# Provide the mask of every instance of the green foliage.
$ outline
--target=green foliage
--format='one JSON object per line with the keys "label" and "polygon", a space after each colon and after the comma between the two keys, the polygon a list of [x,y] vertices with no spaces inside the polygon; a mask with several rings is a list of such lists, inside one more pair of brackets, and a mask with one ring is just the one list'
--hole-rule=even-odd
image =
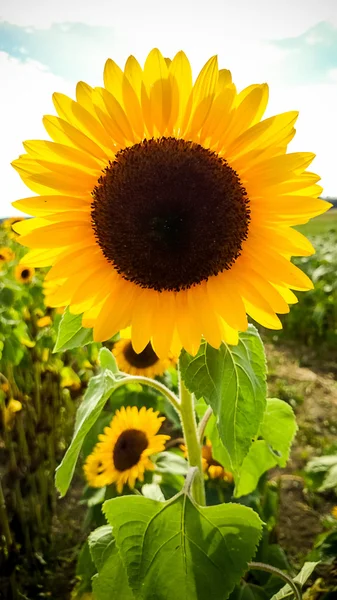
{"label": "green foliage", "polygon": [[[318,563],[316,562],[306,562],[303,566],[300,572],[293,580],[302,586],[303,586],[309,578],[313,572]],[[271,600],[294,600],[294,594],[289,585],[287,583],[278,593],[272,596]]]}
{"label": "green foliage", "polygon": [[244,460],[236,480],[235,496],[238,497],[251,493],[256,487],[261,476],[268,470],[277,465],[284,467],[288,461],[292,441],[297,430],[296,419],[292,409],[288,404],[281,400],[277,399],[268,399],[266,409],[260,428],[258,437],[264,438],[254,440],[247,455]]}
{"label": "green foliage", "polygon": [[76,575],[79,581],[76,586],[72,596],[77,599],[80,599],[85,592],[90,592],[92,585],[91,579],[96,573],[96,568],[92,558],[90,552],[88,541],[86,541],[82,547],[79,553],[77,562],[76,567]]}
{"label": "green foliage", "polygon": [[96,600],[110,600],[113,598],[120,598],[124,600],[133,600],[134,597],[128,584],[127,575],[119,553],[113,536],[111,527],[108,525],[99,528],[92,533],[89,538],[89,543],[90,551],[98,573],[93,579],[93,590]]}
{"label": "green foliage", "polygon": [[119,371],[116,360],[112,352],[106,348],[102,348],[99,355],[100,364],[102,369],[106,369],[110,370],[113,374],[119,373]]}
{"label": "green foliage", "polygon": [[[150,600],[162,600],[173,597],[177,600],[225,600],[228,596],[247,568],[247,563],[254,555],[261,532],[261,522],[257,514],[247,507],[235,504],[229,504],[207,507],[196,506],[184,492],[164,503],[141,497],[129,496],[108,501],[104,504],[104,510],[107,518],[113,529],[118,550],[127,572],[129,584],[135,598]],[[99,600],[106,597],[98,595]]]}
{"label": "green foliage", "polygon": [[194,358],[183,351],[181,358],[181,371],[186,386],[198,399],[202,397],[212,408],[216,417],[220,438],[230,457],[232,470],[238,470],[249,450],[252,440],[257,433],[264,412],[266,401],[266,364],[263,346],[256,328],[250,325],[247,332],[240,334],[239,344],[235,347],[222,344],[218,351],[205,342],[202,343],[198,353]]}
{"label": "green foliage", "polygon": [[115,382],[113,375],[109,370],[105,370],[90,380],[88,387],[83,400],[77,412],[75,424],[75,428],[72,440],[62,461],[56,471],[55,483],[57,488],[62,496],[66,493],[72,478],[79,453],[84,439],[87,434],[98,418],[102,411],[107,400],[111,394],[114,388]]}
{"label": "green foliage", "polygon": [[56,341],[54,349],[54,352],[61,352],[83,346],[93,342],[92,329],[89,329],[82,327],[82,314],[76,315],[70,313],[69,308],[67,308],[62,317],[60,322]]}
{"label": "green foliage", "polygon": [[310,460],[307,465],[305,471],[312,477],[315,488],[322,492],[328,490],[334,490],[337,494],[337,454],[335,455],[325,455],[320,457],[316,457]]}

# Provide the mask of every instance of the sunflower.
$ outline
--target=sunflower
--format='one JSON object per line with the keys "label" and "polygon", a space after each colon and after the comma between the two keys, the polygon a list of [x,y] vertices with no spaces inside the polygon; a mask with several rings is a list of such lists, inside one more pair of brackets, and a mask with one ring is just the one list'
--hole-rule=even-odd
{"label": "sunflower", "polygon": [[87,458],[85,462],[83,467],[84,473],[90,487],[104,487],[106,484],[106,477],[105,473],[102,473],[102,462],[100,457],[100,453],[95,449]]}
{"label": "sunflower", "polygon": [[206,439],[206,443],[202,447],[202,464],[204,472],[208,475],[210,479],[221,479],[229,483],[233,482],[233,476],[231,472],[225,470],[223,466],[217,461],[213,458],[212,451],[212,445],[210,441]]}
{"label": "sunflower", "polygon": [[31,282],[35,273],[35,269],[33,267],[21,264],[20,264],[15,267],[14,273],[15,277],[15,279],[19,282],[25,284],[27,284]]}
{"label": "sunflower", "polygon": [[328,210],[329,204],[317,198],[323,189],[317,184],[320,177],[306,170],[315,156],[309,152],[285,153],[295,133],[294,125],[299,113],[291,111],[261,120],[268,102],[268,85],[252,84],[238,93],[228,70],[218,68],[216,56],[207,61],[193,84],[190,63],[182,50],[170,61],[154,48],[148,55],[143,70],[133,55],[129,57],[123,72],[111,58],[105,63],[103,87],[93,88],[81,81],[76,87],[76,101],[60,93],[52,96],[58,116],[45,116],[44,125],[52,141],[31,140],[24,143],[26,153],[12,163],[30,190],[40,195],[16,201],[13,206],[37,217],[15,225],[20,243],[31,248],[24,261],[31,266],[52,266],[46,280],[59,282],[56,291],[47,298],[54,307],[68,305],[73,314],[83,314],[82,326],[93,327],[95,341],[104,341],[130,325],[133,349],[140,354],[150,341],[159,358],[166,358],[171,350],[176,355],[183,346],[193,355],[197,352],[202,336],[216,349],[223,340],[233,345],[238,342],[238,331],[247,329],[247,314],[267,328],[280,329],[281,323],[276,313],[287,313],[297,299],[292,290],[309,290],[313,284],[291,261],[291,256],[308,256],[315,251],[309,241],[292,227]]}
{"label": "sunflower", "polygon": [[149,457],[154,454],[164,450],[166,440],[171,438],[166,435],[156,435],[165,417],[158,417],[159,412],[153,412],[153,408],[147,409],[143,407],[138,411],[138,407],[124,407],[116,411],[115,415],[110,424],[99,437],[100,442],[96,445],[95,450],[102,463],[100,472],[105,474],[105,484],[116,483],[118,493],[122,492],[124,484],[128,484],[130,488],[134,488],[136,480],[143,481],[145,470],[153,470],[154,466]]}
{"label": "sunflower", "polygon": [[15,257],[15,253],[8,247],[1,247],[0,250],[0,265],[3,263],[12,261]]}
{"label": "sunflower", "polygon": [[151,378],[162,374],[172,365],[176,364],[176,359],[171,355],[164,359],[160,359],[154,351],[150,342],[147,345],[140,353],[136,353],[132,345],[131,339],[122,339],[115,343],[112,352],[116,358],[119,369],[124,372],[133,375],[142,375]]}
{"label": "sunflower", "polygon": [[2,225],[6,232],[7,237],[10,239],[16,239],[17,235],[13,228],[13,225],[24,220],[26,218],[22,217],[13,217],[7,219],[3,221]]}

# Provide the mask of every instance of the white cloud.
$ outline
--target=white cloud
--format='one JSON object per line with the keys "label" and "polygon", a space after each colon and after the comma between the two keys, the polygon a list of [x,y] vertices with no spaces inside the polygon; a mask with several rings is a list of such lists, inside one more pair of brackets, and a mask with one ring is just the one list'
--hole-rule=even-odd
{"label": "white cloud", "polygon": [[[92,25],[110,25],[123,31],[135,31],[138,40],[152,31],[162,36],[165,31],[172,39],[183,30],[188,38],[196,27],[206,38],[214,32],[222,32],[223,37],[238,37],[242,42],[246,38],[270,38],[294,36],[306,30],[319,21],[326,20],[337,23],[337,16],[334,0],[284,0],[280,3],[273,0],[235,0],[211,0],[199,2],[195,0],[134,0],[86,0],[60,0],[56,3],[49,0],[12,0],[1,6],[0,18],[24,26],[48,27],[51,23],[71,21],[88,23]],[[205,43],[202,37],[199,44]]]}
{"label": "white cloud", "polygon": [[43,67],[36,62],[22,63],[16,59],[9,57],[7,53],[0,52],[0,68],[2,85],[1,94],[0,125],[0,155],[1,177],[0,215],[7,216],[18,212],[11,206],[11,202],[21,197],[33,195],[21,181],[18,175],[10,164],[18,155],[23,153],[22,141],[26,139],[47,138],[42,122],[42,115],[54,112],[51,97],[54,90],[61,90],[67,93],[73,93],[68,83],[46,71]]}
{"label": "white cloud", "polygon": [[337,101],[337,85],[321,84],[314,85],[282,86],[275,85],[271,87],[270,102],[268,108],[268,115],[289,110],[299,110],[300,114],[296,126],[296,135],[289,147],[289,152],[306,151],[313,152],[317,155],[309,169],[321,175],[324,196],[337,196],[336,157],[337,123],[336,113]]}

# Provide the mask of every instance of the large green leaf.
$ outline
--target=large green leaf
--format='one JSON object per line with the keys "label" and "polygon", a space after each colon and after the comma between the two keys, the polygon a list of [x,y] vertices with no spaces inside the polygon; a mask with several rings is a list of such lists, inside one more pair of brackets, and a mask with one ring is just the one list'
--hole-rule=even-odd
{"label": "large green leaf", "polygon": [[236,470],[242,463],[249,450],[252,440],[256,436],[264,413],[266,401],[266,364],[263,345],[255,327],[250,325],[248,330],[240,335],[238,346],[229,346],[223,343],[218,350],[203,342],[197,355],[193,357],[183,351],[180,360],[182,376],[186,386],[198,399],[202,397],[212,407],[217,420],[217,425],[221,439],[230,456],[232,464],[232,470]]}
{"label": "large green leaf", "polygon": [[92,532],[88,539],[91,555],[98,572],[93,579],[93,592],[96,600],[111,600],[114,598],[124,600],[134,600],[134,596],[128,584],[126,571],[116,546],[111,527],[108,525],[99,528]]}
{"label": "large green leaf", "polygon": [[53,352],[62,352],[71,349],[84,346],[93,342],[92,329],[89,329],[82,327],[82,315],[74,315],[69,312],[69,308],[66,309],[60,321],[57,338]]}
{"label": "large green leaf", "polygon": [[250,493],[255,489],[262,474],[277,465],[284,467],[289,459],[291,444],[297,429],[296,419],[292,409],[288,404],[281,400],[277,399],[268,399],[266,409],[260,429],[259,433],[264,439],[255,440],[252,444],[235,478],[236,482],[235,497],[240,497]]}
{"label": "large green leaf", "polygon": [[62,461],[56,471],[55,483],[57,488],[62,496],[66,493],[72,478],[79,453],[84,439],[87,434],[98,418],[107,400],[113,391],[115,384],[115,380],[112,373],[106,370],[91,379],[83,400],[77,412],[74,432],[72,440]]}
{"label": "large green leaf", "polygon": [[167,502],[163,503],[139,496],[129,496],[106,501],[103,506],[106,517],[113,528],[117,546],[127,571],[129,584],[136,598],[147,600],[196,600],[225,600],[246,570],[248,561],[254,556],[261,533],[261,520],[251,509],[238,504],[227,504],[205,507],[196,506],[184,491]]}

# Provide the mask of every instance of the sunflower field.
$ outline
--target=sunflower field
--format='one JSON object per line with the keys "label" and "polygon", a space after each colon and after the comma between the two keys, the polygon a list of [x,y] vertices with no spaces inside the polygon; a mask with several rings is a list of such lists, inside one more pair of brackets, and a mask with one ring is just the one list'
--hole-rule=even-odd
{"label": "sunflower field", "polygon": [[[290,342],[333,353],[337,335],[334,232],[318,236],[300,232],[312,218],[323,214],[332,206],[321,198],[320,176],[307,170],[315,156],[309,152],[288,152],[298,113],[293,111],[262,119],[268,102],[268,85],[252,85],[238,92],[228,69],[219,69],[216,56],[210,59],[194,79],[188,57],[180,51],[171,61],[154,48],[142,66],[130,55],[123,70],[109,58],[104,69],[104,86],[95,88],[79,81],[75,100],[57,92],[52,96],[57,115],[43,117],[48,140],[24,141],[25,153],[11,163],[33,195],[13,203],[24,215],[2,221],[0,233],[0,598],[74,600],[271,600],[292,599],[331,600],[337,590],[337,499],[336,442],[337,393],[333,376],[314,372],[288,356]],[[288,383],[295,370],[299,386]]]}

